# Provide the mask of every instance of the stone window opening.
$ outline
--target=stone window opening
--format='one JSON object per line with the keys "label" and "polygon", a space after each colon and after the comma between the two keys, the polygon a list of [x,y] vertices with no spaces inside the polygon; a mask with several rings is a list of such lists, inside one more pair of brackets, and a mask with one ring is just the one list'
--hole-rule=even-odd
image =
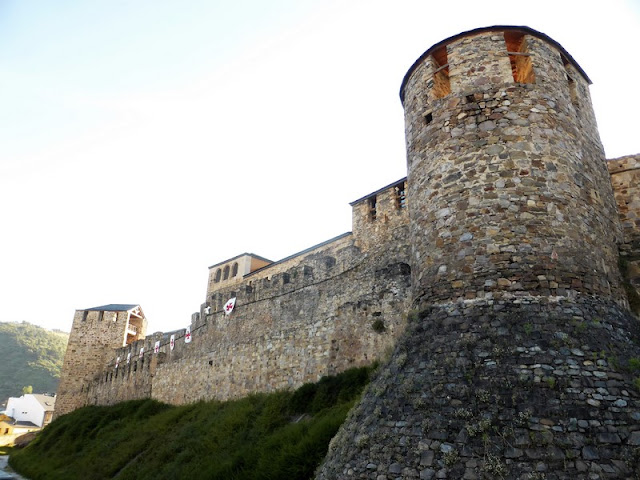
{"label": "stone window opening", "polygon": [[402,209],[406,208],[406,182],[401,182],[394,187],[396,203],[396,209]]}
{"label": "stone window opening", "polygon": [[371,221],[375,221],[377,217],[377,197],[378,196],[374,195],[368,199],[369,212],[369,218]]}
{"label": "stone window opening", "polygon": [[563,61],[568,85],[571,103],[573,104],[576,109],[579,109],[579,100],[577,87],[577,83],[570,72],[568,60],[563,56]]}
{"label": "stone window opening", "polygon": [[531,57],[528,51],[528,45],[524,34],[520,32],[505,32],[504,36],[508,55],[510,61],[513,78],[516,83],[535,83],[535,77]]}
{"label": "stone window opening", "polygon": [[88,311],[84,311],[83,314],[82,318],[82,322],[85,322],[87,319],[88,315]]}
{"label": "stone window opening", "polygon": [[238,273],[238,263],[236,262],[234,262],[232,269],[232,277],[236,277]]}
{"label": "stone window opening", "polygon": [[283,284],[289,284],[290,282],[290,275],[287,273],[283,273],[282,277],[283,281]]}
{"label": "stone window opening", "polygon": [[428,125],[433,122],[433,116],[432,112],[428,112],[426,113],[425,113],[423,117],[424,117],[425,124]]}
{"label": "stone window opening", "polygon": [[432,53],[432,57],[435,69],[433,73],[433,93],[436,98],[442,98],[451,93],[451,89],[449,75],[449,67],[446,46],[443,46]]}
{"label": "stone window opening", "polygon": [[220,268],[219,267],[216,271],[214,281],[216,283],[218,283],[221,279],[222,272]]}
{"label": "stone window opening", "polygon": [[224,267],[223,276],[223,280],[227,280],[229,278],[230,268],[228,265]]}
{"label": "stone window opening", "polygon": [[99,322],[103,320],[104,314],[103,310],[102,312],[101,310],[98,314],[98,320]]}

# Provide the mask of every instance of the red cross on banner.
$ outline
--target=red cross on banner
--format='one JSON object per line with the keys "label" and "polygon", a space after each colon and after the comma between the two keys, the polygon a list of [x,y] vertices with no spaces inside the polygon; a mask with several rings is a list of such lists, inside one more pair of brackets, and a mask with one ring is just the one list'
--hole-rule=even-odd
{"label": "red cross on banner", "polygon": [[186,328],[185,337],[185,343],[190,343],[191,341],[191,335],[190,326]]}

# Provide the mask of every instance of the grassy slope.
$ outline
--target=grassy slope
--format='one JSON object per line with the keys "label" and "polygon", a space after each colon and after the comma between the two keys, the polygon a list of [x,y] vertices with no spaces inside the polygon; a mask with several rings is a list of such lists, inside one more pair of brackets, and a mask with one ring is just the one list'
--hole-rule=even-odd
{"label": "grassy slope", "polygon": [[59,332],[53,332],[25,322],[19,323],[0,323],[0,358],[2,365],[0,372],[0,402],[5,402],[9,396],[22,396],[22,388],[29,385],[33,386],[33,393],[56,392],[68,338],[68,334]]}
{"label": "grassy slope", "polygon": [[[290,480],[310,478],[326,453],[329,442],[345,419],[348,412],[369,380],[373,367],[350,370],[334,377],[325,377],[315,384],[306,384],[296,391],[254,395],[240,400],[225,402],[207,402],[175,407],[149,400],[131,401],[108,407],[87,407],[77,410],[54,421],[27,448],[11,453],[10,464],[15,470],[33,480],[115,479],[217,479],[234,480],[283,479]],[[302,420],[295,422],[302,414],[308,414]]]}

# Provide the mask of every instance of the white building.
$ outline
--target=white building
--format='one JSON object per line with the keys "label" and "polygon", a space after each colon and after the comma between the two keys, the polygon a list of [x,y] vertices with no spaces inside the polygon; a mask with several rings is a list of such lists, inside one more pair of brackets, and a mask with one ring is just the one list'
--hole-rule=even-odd
{"label": "white building", "polygon": [[17,398],[11,396],[8,400],[5,414],[10,417],[17,423],[29,422],[41,428],[50,423],[55,405],[55,395],[43,394],[26,394]]}

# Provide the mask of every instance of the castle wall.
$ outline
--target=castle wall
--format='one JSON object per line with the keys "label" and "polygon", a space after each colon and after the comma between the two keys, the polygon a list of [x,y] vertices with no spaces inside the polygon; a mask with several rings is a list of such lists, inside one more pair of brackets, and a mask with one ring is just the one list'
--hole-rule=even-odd
{"label": "castle wall", "polygon": [[[173,405],[214,398],[223,400],[243,396],[253,392],[294,388],[355,366],[366,365],[388,353],[403,330],[409,305],[410,278],[407,209],[394,203],[397,193],[394,184],[377,192],[379,203],[377,219],[371,218],[354,206],[354,229],[368,238],[346,234],[244,276],[240,281],[219,284],[215,291],[209,291],[199,313],[194,314],[191,325],[192,343],[184,343],[184,330],[175,331],[175,348],[170,350],[170,333],[158,333],[114,351],[104,364],[101,373],[91,379],[89,403],[110,404],[125,400],[150,397]],[[225,315],[222,307],[231,297],[237,298],[232,315]],[[161,342],[159,355],[152,352],[156,340]],[[117,375],[115,367],[117,356],[120,360]],[[132,361],[127,365],[125,361],[130,352]],[[139,356],[140,348],[144,348],[142,362]]]}
{"label": "castle wall", "polygon": [[[577,293],[598,295],[625,302],[617,266],[617,244],[621,233],[603,154],[587,90],[588,80],[549,43],[534,35],[524,35],[519,43],[527,48],[515,56],[508,52],[509,32],[489,31],[451,40],[445,47],[450,77],[450,92],[443,96],[436,89],[435,75],[439,64],[430,55],[413,66],[403,86],[408,159],[408,178],[413,252],[412,261],[416,299],[431,302],[528,294],[569,296]],[[515,82],[509,57],[528,58],[532,66],[528,83]]]}
{"label": "castle wall", "polygon": [[636,315],[640,316],[640,155],[633,155],[607,161],[619,214],[622,225],[624,236],[620,249],[620,264],[624,279],[627,292],[632,309]]}

